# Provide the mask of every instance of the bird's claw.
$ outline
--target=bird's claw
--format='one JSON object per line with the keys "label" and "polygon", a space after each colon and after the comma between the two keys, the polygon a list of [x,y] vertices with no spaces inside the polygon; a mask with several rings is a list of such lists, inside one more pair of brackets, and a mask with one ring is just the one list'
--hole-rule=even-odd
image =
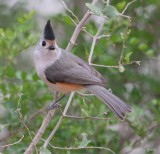
{"label": "bird's claw", "polygon": [[62,105],[58,103],[54,103],[54,102],[50,104],[48,108],[48,110],[51,110],[57,108],[61,108],[62,106]]}

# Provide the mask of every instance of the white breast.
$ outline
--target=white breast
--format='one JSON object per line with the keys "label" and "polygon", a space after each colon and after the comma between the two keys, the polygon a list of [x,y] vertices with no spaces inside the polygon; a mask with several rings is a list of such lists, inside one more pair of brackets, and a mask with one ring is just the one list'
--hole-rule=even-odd
{"label": "white breast", "polygon": [[62,52],[58,49],[51,51],[39,51],[36,49],[33,54],[35,67],[38,75],[45,83],[46,81],[45,72],[46,68],[47,68],[53,64],[56,59],[58,59],[60,57],[61,53]]}

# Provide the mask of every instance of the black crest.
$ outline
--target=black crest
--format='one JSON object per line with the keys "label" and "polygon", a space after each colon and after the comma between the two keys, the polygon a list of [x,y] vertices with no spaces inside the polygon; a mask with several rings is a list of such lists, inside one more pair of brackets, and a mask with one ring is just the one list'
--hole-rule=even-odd
{"label": "black crest", "polygon": [[45,24],[44,33],[44,38],[48,40],[55,40],[55,36],[52,28],[50,22],[50,20],[48,20],[46,26]]}

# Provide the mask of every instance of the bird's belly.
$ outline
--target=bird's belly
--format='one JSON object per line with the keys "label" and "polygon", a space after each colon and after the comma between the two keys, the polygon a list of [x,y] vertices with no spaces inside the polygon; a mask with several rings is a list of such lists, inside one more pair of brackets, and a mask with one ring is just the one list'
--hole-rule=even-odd
{"label": "bird's belly", "polygon": [[75,84],[69,83],[63,83],[57,82],[56,84],[50,83],[52,82],[47,81],[47,84],[50,89],[53,90],[63,93],[66,93],[64,94],[69,93],[74,91],[78,91],[84,88],[82,85]]}

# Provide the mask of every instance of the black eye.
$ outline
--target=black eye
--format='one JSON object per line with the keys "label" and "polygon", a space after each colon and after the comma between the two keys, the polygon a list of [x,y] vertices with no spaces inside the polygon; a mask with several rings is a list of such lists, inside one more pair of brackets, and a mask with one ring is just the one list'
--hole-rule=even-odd
{"label": "black eye", "polygon": [[46,44],[46,42],[44,41],[42,41],[42,46],[45,46]]}

